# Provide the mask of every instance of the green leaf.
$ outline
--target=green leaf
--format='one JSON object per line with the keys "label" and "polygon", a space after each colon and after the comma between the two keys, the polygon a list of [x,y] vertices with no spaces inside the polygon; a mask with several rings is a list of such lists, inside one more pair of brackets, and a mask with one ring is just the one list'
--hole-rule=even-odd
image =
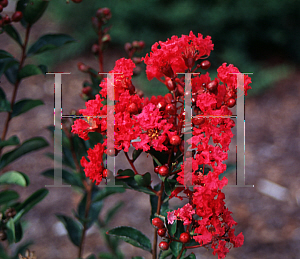
{"label": "green leaf", "polygon": [[47,189],[43,188],[35,192],[22,203],[15,209],[18,211],[14,218],[14,221],[15,223],[25,214],[38,203],[45,198],[49,191]]}
{"label": "green leaf", "polygon": [[19,63],[14,61],[13,59],[11,63],[10,61],[6,67],[8,66],[8,68],[6,68],[5,72],[4,72],[7,79],[11,84],[15,84],[16,80],[17,80],[19,65]]}
{"label": "green leaf", "polygon": [[170,248],[174,256],[177,257],[179,255],[182,248],[182,245],[184,245],[180,242],[173,242],[170,244]]}
{"label": "green leaf", "polygon": [[[84,187],[81,180],[79,175],[75,173],[71,173],[67,171],[64,169],[62,169],[62,178],[64,182],[73,186],[78,186],[76,187],[84,188]],[[54,178],[54,169],[48,169],[41,173],[41,174],[45,176],[45,177]]]}
{"label": "green leaf", "polygon": [[2,205],[14,200],[18,199],[19,198],[19,194],[15,191],[11,190],[5,190],[1,192],[0,193],[0,205]]}
{"label": "green leaf", "polygon": [[14,145],[18,145],[20,143],[19,138],[15,135],[13,136],[12,136],[7,140],[1,141],[0,139],[0,147],[2,147]]}
{"label": "green leaf", "polygon": [[0,50],[0,59],[13,59],[14,57],[8,52],[4,50]]}
{"label": "green leaf", "polygon": [[97,192],[93,198],[93,202],[96,202],[101,200],[113,194],[120,193],[126,192],[124,191],[126,190],[122,187],[106,187],[102,189],[98,192]]}
{"label": "green leaf", "polygon": [[173,190],[174,190],[177,183],[176,179],[170,179],[168,178],[165,182],[165,194],[166,192],[167,196],[170,196]]}
{"label": "green leaf", "polygon": [[[170,244],[170,248],[174,256],[177,257],[179,254],[182,248],[182,245],[184,245],[180,242],[173,242]],[[177,222],[176,226],[177,224],[176,232],[174,236],[175,238],[179,239],[181,232],[182,234],[185,230],[184,229],[183,222],[181,221],[177,221]]]}
{"label": "green leaf", "polygon": [[105,224],[108,224],[109,222],[120,208],[124,205],[124,202],[120,201],[116,204],[110,209],[109,210],[106,215],[105,219],[104,223],[105,221]]}
{"label": "green leaf", "polygon": [[48,69],[46,65],[41,65],[43,64],[37,66],[40,67],[38,68],[42,71],[42,75],[43,73],[45,76],[48,71]]}
{"label": "green leaf", "polygon": [[107,232],[107,234],[111,235],[116,236],[128,243],[129,243],[134,246],[138,247],[149,252],[151,252],[151,243],[149,239],[142,233],[138,230],[134,228],[126,226],[119,226],[121,227],[117,227]]}
{"label": "green leaf", "polygon": [[43,0],[31,0],[27,1],[21,1],[26,3],[28,3],[27,4],[23,11],[23,15],[24,19],[27,23],[32,25],[33,24],[38,21],[45,11],[49,3],[49,1]]}
{"label": "green leaf", "polygon": [[132,158],[133,162],[137,159],[142,152],[143,150],[140,149],[138,150],[135,149],[133,152]]}
{"label": "green leaf", "polygon": [[[100,212],[103,206],[103,200],[102,200],[95,202],[96,201],[92,201],[88,214],[88,218],[86,221],[86,227],[87,229],[91,227],[93,223],[97,220]],[[85,215],[86,205],[87,195],[85,194],[82,199],[78,206],[78,215],[80,219],[85,219]],[[83,221],[82,224],[84,223]]]}
{"label": "green leaf", "polygon": [[150,185],[151,181],[151,174],[148,172],[143,175],[136,175],[135,174],[134,179],[139,186],[143,186],[145,187]]}
{"label": "green leaf", "polygon": [[46,34],[48,35],[44,35],[37,40],[29,49],[27,53],[28,56],[30,56],[44,52],[50,50],[55,49],[64,45],[75,41],[71,36],[64,34]]}
{"label": "green leaf", "polygon": [[19,185],[24,187],[28,186],[29,182],[29,178],[23,173],[16,171],[10,171],[5,173],[0,176],[0,184],[14,184]]}
{"label": "green leaf", "polygon": [[132,257],[132,259],[144,259],[144,257],[138,256],[134,256],[136,257]]}
{"label": "green leaf", "polygon": [[22,239],[23,235],[23,231],[22,226],[20,222],[19,222],[15,224],[15,242],[17,243]]}
{"label": "green leaf", "polygon": [[163,251],[161,250],[159,255],[159,259],[164,259],[171,255],[172,255],[172,251],[169,249],[170,250]]}
{"label": "green leaf", "polygon": [[14,243],[15,239],[15,226],[13,218],[10,218],[6,224],[7,232],[7,236],[9,244],[10,244]]}
{"label": "green leaf", "polygon": [[48,144],[44,138],[40,137],[35,137],[26,141],[19,147],[3,155],[0,160],[0,169],[4,168],[7,165],[25,154],[42,148],[48,146]]}
{"label": "green leaf", "polygon": [[171,236],[174,236],[176,232],[177,228],[177,220],[175,220],[172,225],[169,225],[168,229],[169,227],[169,232]]}
{"label": "green leaf", "polygon": [[[16,66],[18,70],[19,64],[19,62],[13,58],[12,57],[8,57],[6,58],[0,59],[0,77],[1,77],[3,73],[4,73],[13,66]],[[15,67],[12,72],[11,70],[9,73],[11,73],[15,71]]]}
{"label": "green leaf", "polygon": [[85,259],[97,259],[95,255],[93,254],[92,254]]}
{"label": "green leaf", "polygon": [[32,64],[27,64],[29,65],[26,65],[20,70],[18,74],[18,78],[21,79],[32,76],[42,74],[43,72],[40,67],[37,66]]}
{"label": "green leaf", "polygon": [[12,118],[17,116],[30,110],[40,105],[43,105],[44,103],[43,101],[36,99],[38,100],[28,99],[24,99],[20,101],[19,101],[14,105],[12,114]]}
{"label": "green leaf", "polygon": [[59,214],[56,214],[56,216],[64,225],[68,233],[69,237],[73,244],[77,246],[78,247],[80,246],[80,242],[82,234],[82,226],[79,222],[74,220],[71,218],[70,217]]}
{"label": "green leaf", "polygon": [[15,26],[13,26],[9,24],[10,25],[7,25],[3,26],[3,30],[13,39],[22,47],[22,41],[20,36],[18,32],[14,27]]}

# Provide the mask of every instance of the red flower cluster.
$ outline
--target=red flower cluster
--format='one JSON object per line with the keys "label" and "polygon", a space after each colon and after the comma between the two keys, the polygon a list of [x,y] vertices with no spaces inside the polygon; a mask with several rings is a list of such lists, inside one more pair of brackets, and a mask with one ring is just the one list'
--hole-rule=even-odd
{"label": "red flower cluster", "polygon": [[[219,181],[219,177],[226,169],[224,162],[228,156],[229,145],[233,136],[231,129],[234,125],[234,121],[229,117],[232,113],[229,108],[234,107],[237,91],[237,75],[231,73],[239,73],[238,69],[232,65],[226,66],[225,62],[218,69],[218,77],[212,80],[208,73],[195,76],[191,81],[192,86],[193,126],[192,136],[188,141],[194,151],[193,155],[188,156],[184,154],[186,159],[180,170],[175,171],[172,163],[177,161],[171,161],[166,166],[169,171],[167,177],[176,173],[178,183],[186,186],[175,188],[170,197],[188,198],[189,202],[180,209],[168,212],[168,223],[173,224],[174,220],[183,221],[186,231],[191,233],[191,237],[202,246],[211,246],[218,255],[219,259],[225,257],[229,250],[228,245],[238,247],[243,244],[243,234],[235,236],[233,227],[237,224],[231,216],[231,212],[226,208],[224,200],[225,196],[221,190],[227,183],[226,177]],[[110,73],[114,73],[114,90],[115,98],[114,133],[115,149],[121,151],[128,152],[130,146],[148,153],[154,150],[174,155],[174,159],[180,157],[184,144],[181,140],[185,117],[184,98],[184,77],[180,77],[177,73],[195,72],[198,68],[207,69],[210,65],[209,61],[205,61],[193,68],[199,59],[207,58],[213,49],[213,45],[210,36],[204,37],[199,33],[197,38],[191,31],[189,35],[175,36],[165,42],[155,43],[152,47],[150,55],[146,55],[143,59],[146,65],[146,72],[149,80],[156,78],[165,84],[170,92],[164,96],[145,98],[138,96],[131,81],[135,64],[130,60],[123,58],[117,61],[114,68]],[[95,100],[91,100],[86,103],[86,109],[80,110],[81,114],[88,117],[88,122],[82,119],[76,120],[71,130],[87,141],[89,132],[99,132],[106,138],[107,125],[106,121],[107,107],[103,102],[107,96],[108,84],[105,78],[100,85],[101,89]],[[89,162],[83,157],[81,163],[87,176],[99,184],[103,176],[103,156],[105,152],[105,143],[97,145],[88,151]],[[250,88],[251,79],[245,75],[245,95]],[[190,183],[194,186],[193,190],[187,188],[186,183]]]}

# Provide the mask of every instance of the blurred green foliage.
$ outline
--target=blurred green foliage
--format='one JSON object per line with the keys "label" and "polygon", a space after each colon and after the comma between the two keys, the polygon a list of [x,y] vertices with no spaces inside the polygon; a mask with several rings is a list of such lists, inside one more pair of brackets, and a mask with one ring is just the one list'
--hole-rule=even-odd
{"label": "blurred green foliage", "polygon": [[[174,35],[188,34],[191,30],[196,34],[211,35],[215,48],[209,59],[212,63],[211,71],[213,71],[224,62],[232,63],[239,68],[241,72],[253,72],[252,79],[253,92],[249,90],[249,94],[257,93],[266,87],[271,85],[277,80],[285,77],[291,73],[296,65],[300,63],[300,52],[299,47],[300,35],[299,31],[300,17],[300,1],[294,0],[270,0],[266,1],[256,0],[223,1],[219,0],[204,1],[194,0],[177,1],[173,0],[149,0],[145,1],[137,0],[83,0],[81,4],[70,3],[60,0],[52,0],[49,6],[50,18],[56,21],[64,30],[68,30],[75,39],[80,41],[68,49],[55,56],[56,62],[58,57],[62,59],[73,57],[88,51],[96,39],[96,36],[91,25],[91,17],[95,15],[96,10],[101,7],[110,7],[113,16],[109,24],[113,26],[111,30],[112,46],[122,48],[125,42],[131,42],[135,40],[144,40],[146,44],[145,53],[150,51],[151,45],[157,41],[164,41]],[[156,86],[156,84],[162,88],[160,83],[156,80],[147,85]],[[143,88],[149,94],[154,93],[153,89],[159,88]],[[143,85],[146,80],[145,76],[139,79],[139,84]],[[155,91],[156,95],[165,91]]]}

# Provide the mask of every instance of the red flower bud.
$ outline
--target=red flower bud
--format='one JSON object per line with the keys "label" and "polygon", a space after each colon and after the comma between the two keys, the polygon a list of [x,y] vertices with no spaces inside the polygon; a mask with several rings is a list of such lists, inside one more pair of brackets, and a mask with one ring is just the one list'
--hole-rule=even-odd
{"label": "red flower bud", "polygon": [[152,225],[160,229],[160,228],[164,228],[164,224],[162,220],[161,219],[156,217],[157,218],[153,218],[152,221]]}
{"label": "red flower bud", "polygon": [[170,139],[170,144],[176,146],[180,144],[181,142],[181,138],[177,135],[173,135]]}
{"label": "red flower bud", "polygon": [[2,20],[3,21],[3,25],[7,25],[11,23],[11,20],[8,16],[7,14]]}
{"label": "red flower bud", "polygon": [[145,47],[145,42],[143,41],[139,41],[139,48],[142,49]]}
{"label": "red flower bud", "polygon": [[167,250],[169,248],[169,244],[167,242],[163,241],[159,243],[159,248],[162,250]]}
{"label": "red flower bud", "polygon": [[99,52],[99,45],[97,44],[93,44],[91,49],[93,54],[97,55]]}
{"label": "red flower bud", "polygon": [[176,108],[174,104],[167,104],[166,108],[165,109],[166,112],[171,115],[175,115],[176,113]]}
{"label": "red flower bud", "polygon": [[185,232],[181,234],[179,240],[181,241],[179,242],[186,243],[190,241],[190,234],[186,232]]}
{"label": "red flower bud", "polygon": [[82,90],[82,93],[86,95],[90,95],[92,91],[92,87],[90,86],[86,86],[88,87],[84,87]]}
{"label": "red flower bud", "polygon": [[236,102],[236,100],[232,98],[230,98],[229,100],[228,98],[227,105],[230,109],[231,108],[235,106]]}
{"label": "red flower bud", "polygon": [[165,165],[164,165],[160,167],[158,171],[158,172],[161,176],[165,176],[169,174],[169,170],[167,166]]}
{"label": "red flower bud", "polygon": [[132,114],[137,114],[138,112],[138,108],[136,104],[135,103],[131,103],[128,107],[128,112]]}
{"label": "red flower bud", "polygon": [[166,101],[168,104],[172,102],[173,98],[172,94],[171,93],[167,93],[164,97]]}
{"label": "red flower bud", "polygon": [[162,237],[164,237],[166,233],[166,229],[164,228],[160,228],[162,229],[158,229],[157,234]]}
{"label": "red flower bud", "polygon": [[8,6],[8,0],[1,0],[0,3],[0,5],[4,8]]}
{"label": "red flower bud", "polygon": [[156,173],[160,172],[159,171],[160,166],[156,166],[154,169],[154,172]]}
{"label": "red flower bud", "polygon": [[83,1],[82,0],[71,0],[75,3],[79,3]]}
{"label": "red flower bud", "polygon": [[23,16],[22,12],[18,11],[16,11],[12,16],[12,21],[17,22],[22,21],[20,20],[24,17]]}
{"label": "red flower bud", "polygon": [[159,102],[158,103],[156,107],[161,111],[163,111],[165,108],[167,104],[166,101],[163,100]]}
{"label": "red flower bud", "polygon": [[131,43],[125,43],[124,48],[126,52],[129,52],[132,48],[132,47]]}
{"label": "red flower bud", "polygon": [[207,88],[210,92],[214,92],[217,88],[218,86],[218,82],[215,80],[212,81],[207,84]]}
{"label": "red flower bud", "polygon": [[0,14],[3,10],[3,7],[4,6],[0,5]]}
{"label": "red flower bud", "polygon": [[87,72],[89,68],[88,66],[81,62],[78,62],[77,66],[79,70],[83,72]]}
{"label": "red flower bud", "polygon": [[205,60],[201,62],[200,67],[205,70],[209,68],[211,65],[210,61],[206,60]]}
{"label": "red flower bud", "polygon": [[173,91],[175,88],[176,87],[175,83],[171,80],[172,79],[167,77],[165,81],[165,83],[169,91]]}

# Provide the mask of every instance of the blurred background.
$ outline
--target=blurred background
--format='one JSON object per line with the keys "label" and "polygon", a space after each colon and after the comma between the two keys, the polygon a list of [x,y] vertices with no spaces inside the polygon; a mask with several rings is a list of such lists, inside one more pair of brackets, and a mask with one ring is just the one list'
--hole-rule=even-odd
{"label": "blurred background", "polygon": [[[300,138],[300,111],[299,107],[300,87],[300,77],[299,73],[300,55],[299,43],[300,39],[300,1],[294,0],[281,1],[277,0],[260,1],[256,0],[225,1],[215,0],[208,1],[190,0],[181,1],[169,0],[151,0],[147,1],[133,0],[83,0],[81,4],[67,3],[62,0],[51,0],[45,16],[33,27],[32,43],[42,34],[58,32],[67,33],[78,41],[46,54],[36,55],[34,62],[47,64],[49,72],[72,72],[63,77],[63,114],[69,114],[71,109],[84,108],[84,102],[80,97],[83,82],[88,77],[77,70],[77,62],[83,62],[97,69],[97,61],[91,52],[92,45],[98,40],[91,24],[91,18],[101,6],[111,8],[112,18],[108,25],[113,25],[110,31],[111,42],[104,55],[104,70],[108,71],[112,69],[116,60],[126,55],[123,45],[134,40],[143,40],[146,44],[145,51],[139,54],[144,56],[155,42],[164,41],[174,35],[188,34],[191,30],[196,34],[210,35],[215,46],[209,60],[213,63],[209,71],[212,77],[216,77],[216,69],[224,62],[235,65],[243,73],[253,73],[251,88],[245,101],[246,119],[246,183],[255,187],[240,188],[228,187],[224,189],[227,205],[238,223],[236,233],[243,232],[245,239],[244,246],[232,250],[226,258],[251,259],[265,258],[280,259],[285,258],[298,259],[300,252],[300,180],[299,176]],[[40,175],[43,170],[53,167],[53,161],[45,157],[44,153],[53,151],[53,140],[45,128],[53,123],[53,90],[54,78],[50,76],[38,76],[24,80],[16,99],[29,98],[42,98],[46,104],[14,119],[10,126],[8,137],[17,133],[21,141],[35,135],[44,136],[50,142],[50,147],[34,154],[18,160],[13,166],[14,170],[22,170],[28,174],[32,182],[31,188],[39,188],[54,182]],[[64,213],[70,215],[78,202],[79,195],[67,188],[61,189],[52,188],[45,200],[27,215],[28,227],[24,240],[31,239],[36,243],[32,246],[39,259],[66,258],[76,258],[76,249],[68,240],[62,226],[58,223],[54,213]],[[148,219],[150,212],[148,197],[142,194],[137,196],[132,190],[125,194],[110,197],[103,210],[107,211],[117,200],[125,200],[125,206],[111,223],[111,227],[119,225],[127,225],[141,229],[152,241],[153,231]],[[146,96],[165,94],[168,90],[156,80],[148,81],[143,72],[134,81],[136,86],[144,91]],[[96,229],[91,228],[85,248],[85,255],[107,250]],[[127,258],[138,255],[151,258],[138,249],[122,242],[121,247]],[[1,48],[19,55],[14,42],[5,35],[1,35]],[[204,249],[198,249],[194,251],[198,258],[218,258]],[[145,156],[138,168],[142,170],[154,170]],[[10,99],[12,92],[9,84],[3,76],[1,84]],[[128,165],[121,153],[117,158],[118,169]],[[235,140],[232,140],[230,162],[234,162]],[[32,189],[24,190],[20,188],[20,193],[26,194],[33,193]],[[10,1],[9,7],[13,13],[15,1]],[[234,185],[234,174],[228,178]]]}

